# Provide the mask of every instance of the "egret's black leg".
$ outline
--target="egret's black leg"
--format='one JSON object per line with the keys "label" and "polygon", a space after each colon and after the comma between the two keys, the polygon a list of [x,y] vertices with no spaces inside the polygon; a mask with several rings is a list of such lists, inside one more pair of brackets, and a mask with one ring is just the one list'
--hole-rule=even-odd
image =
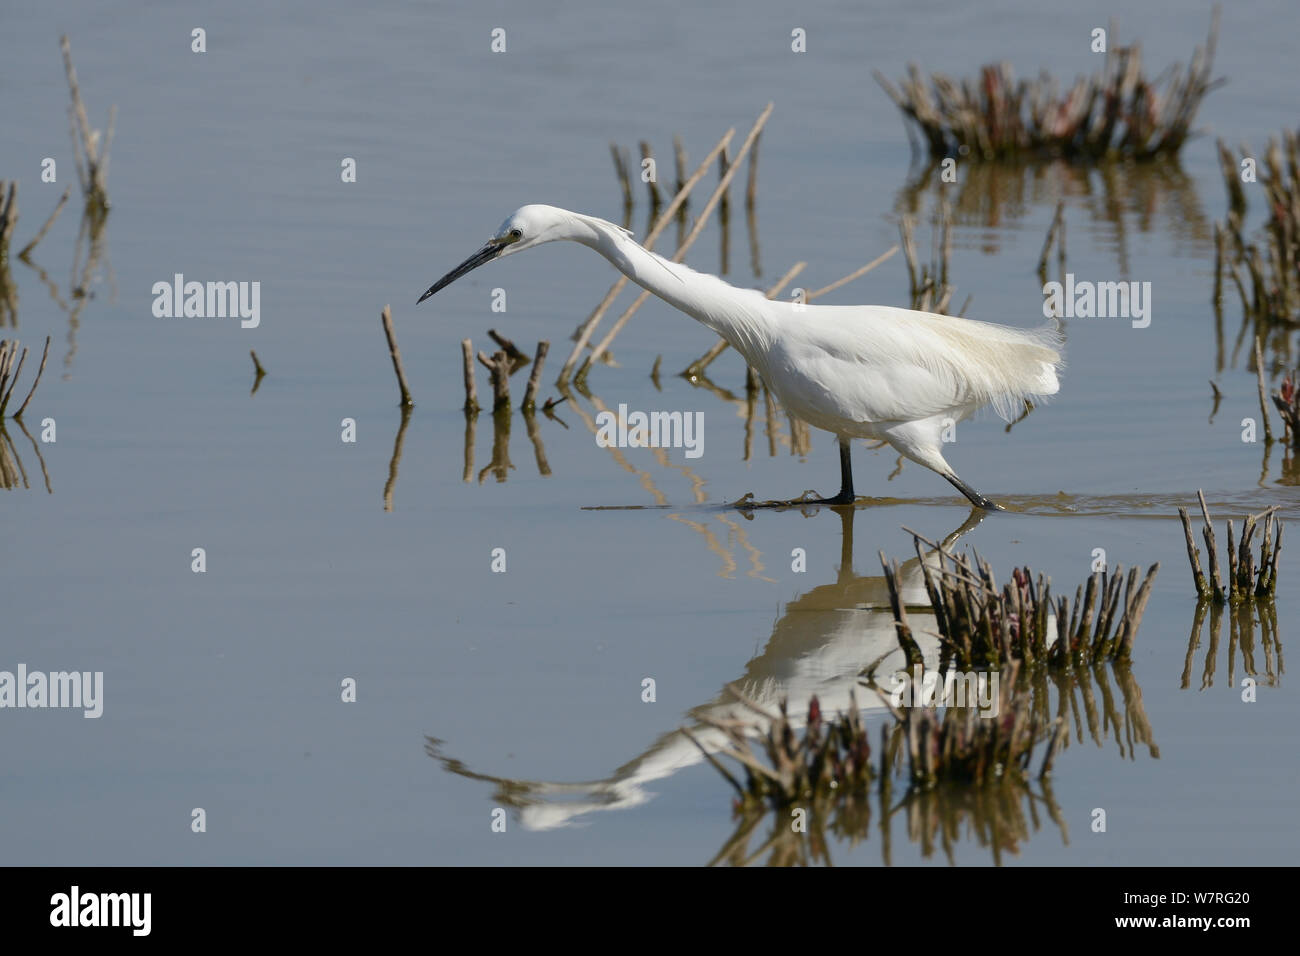
{"label": "egret's black leg", "polygon": [[832,504],[853,504],[855,500],[851,470],[851,460],[850,445],[848,439],[840,438],[839,444],[841,475],[841,487],[839,493],[833,498],[823,499],[823,503]]}
{"label": "egret's black leg", "polygon": [[987,510],[1000,511],[1006,511],[1004,507],[981,495],[954,474],[943,476],[977,507]]}
{"label": "egret's black leg", "polygon": [[[730,505],[743,510],[751,510],[761,508],[782,508],[809,505],[851,505],[856,502],[851,471],[851,457],[849,440],[841,438],[839,442],[841,473],[841,487],[839,493],[831,498],[820,498],[812,497],[816,492],[808,491],[801,498],[784,501],[767,501],[763,502],[750,500],[749,496]],[[997,507],[989,502],[988,507]]]}

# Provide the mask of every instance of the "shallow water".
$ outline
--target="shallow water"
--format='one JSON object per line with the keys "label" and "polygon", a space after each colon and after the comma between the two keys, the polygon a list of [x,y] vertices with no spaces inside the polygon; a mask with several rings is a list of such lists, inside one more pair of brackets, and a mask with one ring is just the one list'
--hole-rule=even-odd
{"label": "shallow water", "polygon": [[[20,179],[20,248],[74,181],[58,35],[66,29],[94,126],[118,106],[108,185],[113,204],[84,301],[69,292],[78,233],[76,196],[32,257],[38,269],[12,260],[23,344],[54,343],[23,432],[7,429],[28,484],[0,492],[6,548],[0,669],[104,671],[104,716],[57,710],[0,710],[0,836],[8,863],[709,863],[735,832],[729,785],[675,734],[737,681],[766,680],[772,693],[835,695],[881,638],[879,550],[901,561],[914,553],[905,526],[934,539],[959,529],[970,511],[938,476],[858,443],[850,574],[842,553],[846,525],[830,508],[737,513],[723,502],[835,490],[835,441],[814,431],[807,454],[792,454],[789,420],[746,394],[744,367],[728,352],[708,369],[713,389],[676,375],[713,343],[710,333],[653,299],[635,316],[581,391],[530,427],[517,413],[495,457],[492,415],[477,416],[469,464],[458,343],[496,328],[530,353],[541,337],[553,344],[541,395],[549,396],[571,332],[615,279],[608,265],[577,246],[555,246],[482,269],[416,309],[414,299],[525,201],[622,218],[607,145],[649,139],[667,171],[676,132],[696,163],[730,126],[740,139],[768,99],[777,105],[761,141],[755,254],[735,189],[726,266],[734,284],[765,287],[800,259],[810,264],[797,283],[817,289],[873,259],[897,240],[897,216],[914,212],[923,260],[940,189],[957,215],[950,278],[969,316],[1026,327],[1042,321],[1042,284],[1033,270],[1058,198],[1066,198],[1068,269],[1082,279],[1151,281],[1153,320],[1070,319],[1062,393],[1010,429],[992,416],[963,424],[948,457],[969,483],[1010,507],[962,535],[1002,574],[1025,563],[1072,587],[1086,578],[1098,547],[1112,564],[1162,565],[1127,676],[1105,672],[1122,722],[1095,742],[1085,728],[1058,759],[1051,789],[1065,833],[1043,811],[1013,852],[995,852],[964,822],[951,849],[957,863],[1117,864],[1292,863],[1299,840],[1292,800],[1299,707],[1284,678],[1300,573],[1294,547],[1283,549],[1275,640],[1204,631],[1188,652],[1197,607],[1176,510],[1203,488],[1218,522],[1275,506],[1287,521],[1300,516],[1300,475],[1279,448],[1241,442],[1241,420],[1259,410],[1230,295],[1220,328],[1211,309],[1212,223],[1226,208],[1212,137],[1261,145],[1294,116],[1293,83],[1284,71],[1294,14],[1280,3],[1224,12],[1216,67],[1231,82],[1209,96],[1178,166],[965,171],[955,189],[910,164],[905,130],[869,70],[900,76],[909,60],[959,76],[1006,56],[1023,77],[1046,65],[1065,78],[1097,67],[1085,40],[1113,11],[1086,3],[1058,11],[1006,0],[978,11],[941,2],[867,10],[843,3],[794,23],[783,6],[747,5],[743,17],[679,3],[559,18],[519,3],[420,13],[404,5],[230,4],[202,16],[146,4],[66,4],[6,12],[0,175]],[[260,281],[262,321],[154,318],[151,287],[179,272],[196,279]],[[596,446],[595,414],[616,407],[704,412],[705,453]],[[1122,39],[1140,38],[1152,74],[1204,40],[1209,5],[1162,4],[1119,12]],[[907,304],[907,270],[898,255],[822,302]],[[416,406],[404,427],[378,313],[390,302]],[[827,835],[834,862],[883,862],[879,812],[861,841]],[[895,817],[889,863],[946,861]],[[722,272],[722,233],[711,224],[687,261]],[[1242,704],[1240,680],[1259,674],[1258,702]],[[788,52],[792,27],[808,29],[809,53]],[[507,28],[507,54],[488,52],[494,26]],[[269,371],[253,395],[250,347]],[[39,182],[43,157],[58,159],[58,183]],[[208,53],[189,52],[192,27],[207,29]],[[340,182],[341,158],[357,158],[357,183]],[[639,190],[632,226],[643,235],[648,208]],[[207,811],[207,834],[190,832],[193,808]],[[357,680],[357,703],[339,701],[344,678]],[[39,441],[43,418],[57,421],[57,442]],[[493,808],[507,809],[506,834],[491,831]],[[356,419],[357,442],[340,441],[342,419]],[[506,549],[507,573],[491,572],[493,548]],[[507,312],[490,311],[494,288],[507,290]],[[1107,833],[1089,829],[1096,807],[1107,810]],[[807,552],[807,572],[791,571],[793,548]],[[206,549],[207,572],[190,571],[196,547]],[[1215,415],[1207,379],[1225,393]]]}

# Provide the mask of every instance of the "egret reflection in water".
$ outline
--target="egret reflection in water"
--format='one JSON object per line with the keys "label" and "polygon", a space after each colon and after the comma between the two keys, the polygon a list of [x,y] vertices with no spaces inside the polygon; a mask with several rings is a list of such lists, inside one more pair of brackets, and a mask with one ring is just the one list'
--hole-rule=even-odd
{"label": "egret reflection in water", "polygon": [[[905,668],[906,660],[898,645],[885,577],[854,573],[853,528],[856,509],[836,508],[841,524],[841,561],[835,580],[811,589],[788,603],[761,652],[751,659],[732,685],[746,698],[773,712],[785,700],[792,727],[802,729],[814,695],[826,715],[844,712],[854,700],[868,715],[884,716],[884,705],[861,685],[864,671],[888,674]],[[491,800],[514,811],[523,827],[540,832],[572,825],[599,812],[631,809],[653,799],[653,783],[705,762],[700,747],[715,753],[726,740],[708,721],[745,720],[761,733],[755,714],[725,688],[714,699],[687,712],[687,730],[671,730],[603,779],[574,783],[506,778],[477,771],[446,753],[444,740],[428,737],[425,750],[450,773],[495,785]],[[1041,669],[1025,679],[1035,707],[1066,717],[1080,742],[1085,732],[1099,745],[1112,733],[1122,756],[1133,759],[1138,745],[1147,745],[1153,757],[1159,757],[1136,682],[1125,665],[1098,665],[1072,675],[1049,675]],[[941,844],[951,852],[955,821],[967,820],[974,840],[993,849],[995,859],[1030,834],[1019,801],[1022,796],[1030,801],[1029,815],[1038,829],[1034,801],[1044,803],[1049,816],[1056,816],[1050,789],[982,796],[968,788],[949,788],[926,796],[905,792],[885,816],[902,811],[908,818],[908,832],[927,854]],[[920,556],[900,566],[900,588],[927,669],[939,665],[940,649],[925,587]],[[776,862],[791,853],[822,859],[814,841],[800,851],[786,846],[781,825],[756,852],[745,849],[761,818],[744,817],[714,862],[745,862],[770,850]],[[862,805],[815,813],[812,823],[860,840],[872,815]],[[985,512],[974,508],[965,522],[942,540],[947,549],[981,522]],[[1118,706],[1107,671],[1112,672],[1123,703]],[[937,563],[937,552],[925,553],[926,564]],[[887,836],[882,849],[889,862]]]}

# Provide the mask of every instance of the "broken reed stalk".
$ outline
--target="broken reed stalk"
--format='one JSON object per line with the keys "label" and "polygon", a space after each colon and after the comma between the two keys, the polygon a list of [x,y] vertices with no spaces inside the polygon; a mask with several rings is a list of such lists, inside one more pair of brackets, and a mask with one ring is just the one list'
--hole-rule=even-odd
{"label": "broken reed stalk", "polygon": [[[991,566],[975,553],[959,556],[911,532],[945,656],[952,666],[962,670],[1005,667],[1015,662],[1042,663],[1053,669],[1070,670],[1103,660],[1128,660],[1160,564],[1153,564],[1139,584],[1137,567],[1131,568],[1125,580],[1122,565],[1112,572],[1098,571],[1076,590],[1072,614],[1068,597],[1053,597],[1050,579],[1027,568],[1014,568],[1009,582],[999,590]],[[885,577],[898,624],[906,624],[895,579],[887,570]],[[935,548],[939,566],[931,567],[922,549],[922,541]],[[900,647],[911,657],[900,626]],[[1055,625],[1049,624],[1049,616],[1055,615]]]}
{"label": "broken reed stalk", "polygon": [[806,295],[806,301],[810,302],[827,294],[867,274],[889,259],[899,251],[899,245],[894,245],[870,262],[851,273],[817,290],[810,292]]}
{"label": "broken reed stalk", "polygon": [[474,357],[471,339],[462,339],[463,371],[464,388],[466,395],[466,400],[463,408],[468,413],[476,413],[480,407],[477,401],[475,376],[473,363]]}
{"label": "broken reed stalk", "polygon": [[1107,156],[1146,160],[1177,153],[1192,133],[1192,123],[1205,96],[1224,81],[1210,79],[1219,25],[1219,8],[1215,6],[1205,46],[1196,48],[1186,68],[1176,65],[1152,81],[1142,73],[1140,45],[1117,46],[1114,25],[1110,27],[1105,63],[1099,74],[1077,80],[1064,96],[1058,96],[1057,80],[1043,71],[1037,79],[1015,81],[1009,62],[983,66],[977,79],[959,81],[937,72],[925,80],[914,63],[897,89],[877,69],[873,76],[907,119],[918,129],[934,160],[961,155],[972,160],[1002,160],[1023,156],[1061,156],[1095,161]]}
{"label": "broken reed stalk", "polygon": [[488,329],[487,335],[505,351],[512,364],[512,372],[529,363],[530,359],[509,339],[501,335],[493,329]]}
{"label": "broken reed stalk", "polygon": [[[690,192],[707,172],[715,158],[729,142],[734,133],[732,129],[727,131],[717,145],[709,153],[661,214],[653,227],[642,242],[643,247],[650,250],[659,236],[685,202]],[[604,314],[630,280],[621,274],[589,317],[579,327],[576,333],[574,346],[560,373],[558,381],[562,384],[568,381],[572,372]]]}
{"label": "broken reed stalk", "polygon": [[538,343],[533,369],[526,386],[522,407],[525,412],[533,410],[536,404],[536,394],[544,362],[549,350],[549,341],[543,340]]}
{"label": "broken reed stalk", "polygon": [[493,409],[494,413],[508,408],[510,404],[509,379],[513,364],[504,350],[498,350],[490,359],[482,350],[477,353],[478,361],[489,370],[491,382],[493,389]]}
{"label": "broken reed stalk", "polygon": [[[1178,508],[1185,535],[1188,556],[1199,601],[1237,604],[1256,598],[1272,599],[1276,592],[1278,562],[1282,548],[1283,522],[1275,516],[1276,507],[1244,518],[1239,541],[1234,541],[1234,527],[1231,519],[1227,523],[1228,545],[1227,549],[1228,579],[1226,586],[1221,582],[1213,526],[1203,492],[1197,489],[1203,521],[1203,533],[1210,573],[1208,582],[1201,567],[1200,552],[1195,545],[1187,510]],[[1263,518],[1258,562],[1251,550],[1251,544]]]}
{"label": "broken reed stalk", "polygon": [[[676,263],[682,262],[688,250],[704,229],[710,216],[722,198],[773,110],[774,104],[768,103],[759,116],[715,190],[704,206],[694,227],[670,260]],[[583,378],[594,362],[604,353],[631,317],[652,294],[644,290],[619,318],[604,339],[594,347],[581,366],[578,375]],[[666,224],[669,214],[666,210],[660,221]],[[725,140],[720,146],[720,152],[728,146]]]}
{"label": "broken reed stalk", "polygon": [[401,360],[400,351],[396,342],[390,308],[387,304],[381,312],[381,320],[387,340],[392,361],[400,389],[400,405],[409,406],[414,404],[410,392]]}

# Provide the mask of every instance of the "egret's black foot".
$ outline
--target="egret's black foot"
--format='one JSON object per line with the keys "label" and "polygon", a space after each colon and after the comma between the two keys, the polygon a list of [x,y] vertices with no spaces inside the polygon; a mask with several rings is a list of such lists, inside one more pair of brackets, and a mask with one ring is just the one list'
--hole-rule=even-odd
{"label": "egret's black foot", "polygon": [[981,495],[954,474],[943,476],[948,480],[977,507],[989,511],[1007,511],[1006,508]]}
{"label": "egret's black foot", "polygon": [[756,500],[752,493],[748,493],[740,499],[729,504],[728,507],[744,511],[759,509],[775,509],[805,507],[811,505],[820,505],[841,506],[854,504],[857,500],[852,494],[843,492],[832,498],[822,498],[813,490],[808,490],[797,498],[786,500]]}
{"label": "egret's black foot", "polygon": [[828,505],[851,505],[856,503],[856,497],[852,491],[841,490],[836,496],[829,498],[821,498],[816,500],[816,503]]}

